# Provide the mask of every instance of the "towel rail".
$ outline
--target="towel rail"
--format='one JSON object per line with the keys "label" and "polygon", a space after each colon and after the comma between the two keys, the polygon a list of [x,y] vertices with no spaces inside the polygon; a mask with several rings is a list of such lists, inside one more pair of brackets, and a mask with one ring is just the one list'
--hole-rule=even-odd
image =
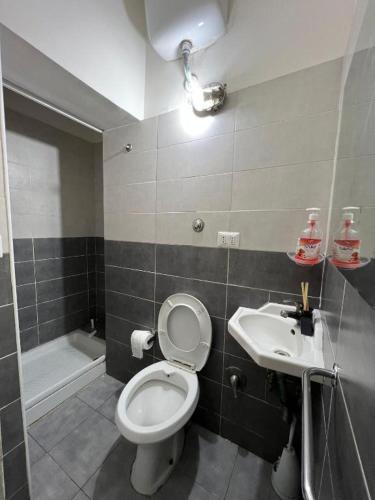
{"label": "towel rail", "polygon": [[314,490],[314,456],[313,433],[312,405],[311,390],[311,378],[314,376],[318,376],[330,379],[334,384],[337,376],[337,369],[331,370],[312,367],[303,372],[302,381],[303,402],[302,411],[302,469],[301,474],[302,490],[303,496],[305,500],[316,500],[316,496]]}

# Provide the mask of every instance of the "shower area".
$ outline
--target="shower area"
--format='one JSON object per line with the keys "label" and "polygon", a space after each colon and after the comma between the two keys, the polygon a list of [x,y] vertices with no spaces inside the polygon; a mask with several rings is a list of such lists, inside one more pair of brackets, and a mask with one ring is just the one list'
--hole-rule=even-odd
{"label": "shower area", "polygon": [[97,377],[105,372],[104,295],[104,261],[101,134],[52,111],[10,89],[5,89],[5,115],[15,267],[18,314],[22,355],[22,381],[27,423],[31,424]]}

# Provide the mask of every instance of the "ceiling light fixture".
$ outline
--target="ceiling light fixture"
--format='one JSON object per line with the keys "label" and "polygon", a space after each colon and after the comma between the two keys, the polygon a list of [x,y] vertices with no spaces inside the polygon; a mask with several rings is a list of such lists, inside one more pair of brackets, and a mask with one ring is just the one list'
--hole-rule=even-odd
{"label": "ceiling light fixture", "polygon": [[193,46],[191,40],[185,40],[181,42],[180,47],[184,68],[185,80],[184,85],[189,97],[192,106],[198,114],[203,113],[216,112],[223,106],[226,96],[226,84],[218,82],[213,82],[203,87],[200,84],[196,75],[191,72],[190,63],[190,56]]}

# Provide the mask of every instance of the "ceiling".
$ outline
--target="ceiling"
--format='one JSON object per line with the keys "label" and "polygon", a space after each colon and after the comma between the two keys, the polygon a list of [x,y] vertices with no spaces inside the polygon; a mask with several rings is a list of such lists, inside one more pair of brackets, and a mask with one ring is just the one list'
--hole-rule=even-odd
{"label": "ceiling", "polygon": [[[103,130],[136,120],[127,104],[120,104],[122,92],[129,96],[134,93],[140,101],[137,108],[146,110],[137,117],[146,118],[177,108],[185,101],[182,79],[181,61],[164,62],[153,50],[147,39],[141,0],[109,0],[98,10],[90,8],[90,1],[67,0],[64,4],[65,17],[54,16],[52,4],[46,0],[37,0],[37,11],[25,0],[0,0],[0,6],[11,8],[13,13],[9,20],[18,32],[2,27],[3,73],[7,79]],[[230,92],[340,57],[345,55],[357,0],[229,0],[230,7],[227,33],[212,46],[194,54],[193,67],[203,82],[222,80],[226,82]],[[85,67],[92,77],[89,84],[80,78]],[[79,32],[80,25],[92,36],[90,44]],[[61,53],[53,52],[50,42],[51,32]],[[134,57],[142,52],[146,56],[139,58],[135,68]],[[134,49],[133,60],[127,57],[133,43]],[[145,87],[140,86],[142,70],[144,74]],[[118,99],[108,98],[115,89]],[[127,43],[125,48],[122,35],[125,30]],[[139,75],[139,80],[133,80],[133,73]],[[65,22],[72,15],[75,22]],[[18,2],[24,8],[14,9]],[[43,46],[49,48],[48,54],[42,50]],[[118,22],[118,12],[124,22]],[[72,59],[74,64],[67,68]],[[94,80],[97,73],[98,85]],[[40,24],[44,29],[38,30]]]}
{"label": "ceiling", "polygon": [[[227,82],[229,93],[312,66],[341,57],[345,54],[349,39],[357,0],[231,0],[227,33],[209,48],[198,52],[193,57],[193,68],[203,83],[220,80]],[[164,62],[148,44],[146,66],[146,114],[150,116],[178,107],[185,98],[182,83],[182,70],[180,61]]]}
{"label": "ceiling", "polygon": [[102,142],[102,133],[96,131],[58,113],[38,103],[6,88],[4,88],[4,102],[5,108],[40,121],[46,124],[70,134],[76,136],[89,142],[95,143]]}

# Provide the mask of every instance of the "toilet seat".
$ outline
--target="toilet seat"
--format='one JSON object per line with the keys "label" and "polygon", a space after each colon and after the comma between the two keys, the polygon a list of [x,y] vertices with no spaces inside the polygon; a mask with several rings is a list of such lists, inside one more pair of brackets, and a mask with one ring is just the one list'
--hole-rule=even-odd
{"label": "toilet seat", "polygon": [[159,344],[164,357],[171,363],[194,372],[202,369],[206,362],[211,348],[212,330],[211,319],[204,305],[197,299],[189,294],[181,293],[176,293],[165,300],[159,312],[158,323]]}
{"label": "toilet seat", "polygon": [[[186,424],[192,415],[197,405],[199,394],[198,378],[196,374],[172,365],[166,361],[161,361],[145,368],[133,377],[127,384],[121,394],[116,408],[116,423],[122,435],[132,442],[136,443],[151,444],[166,439],[174,434]],[[168,386],[168,390],[173,392],[175,387],[181,398],[181,404],[177,408],[175,404],[171,411],[165,413],[166,418],[161,418],[155,423],[147,422],[151,425],[145,425],[143,410],[147,411],[148,407],[152,406],[153,396],[148,382],[155,382],[155,397],[160,404],[160,391],[161,385]],[[165,405],[170,404],[170,399],[167,394],[165,398]],[[135,402],[136,407],[132,409],[135,398],[141,400]],[[146,406],[142,409],[142,399]]]}

